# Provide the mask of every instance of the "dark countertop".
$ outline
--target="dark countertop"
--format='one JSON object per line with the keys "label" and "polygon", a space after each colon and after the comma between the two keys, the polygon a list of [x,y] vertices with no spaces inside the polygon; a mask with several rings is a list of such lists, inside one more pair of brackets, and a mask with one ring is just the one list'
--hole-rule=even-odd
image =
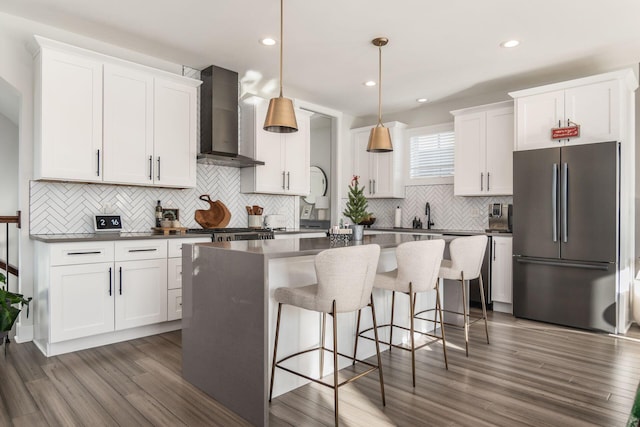
{"label": "dark countertop", "polygon": [[210,234],[198,234],[194,233],[184,234],[171,234],[165,235],[152,232],[125,232],[119,233],[105,232],[103,233],[86,233],[64,234],[31,234],[30,239],[47,243],[79,242],[127,240],[158,239],[189,238],[206,237],[210,237]]}
{"label": "dark countertop", "polygon": [[286,239],[240,241],[205,243],[196,244],[201,251],[210,248],[222,249],[256,255],[262,255],[268,258],[281,258],[314,255],[326,249],[338,247],[353,246],[363,244],[378,244],[383,249],[396,247],[399,243],[418,240],[429,240],[442,239],[446,241],[451,241],[455,237],[421,233],[414,234],[396,233],[383,233],[371,235],[365,235],[361,242],[348,241],[344,242],[331,242],[328,237],[317,237],[313,238],[297,237]]}
{"label": "dark countertop", "polygon": [[367,230],[389,232],[409,233],[424,234],[437,234],[442,235],[465,236],[476,235],[499,236],[512,236],[512,232],[489,232],[485,230],[466,230],[444,229],[424,229],[402,228],[381,228],[373,227],[371,228],[365,228],[365,235]]}

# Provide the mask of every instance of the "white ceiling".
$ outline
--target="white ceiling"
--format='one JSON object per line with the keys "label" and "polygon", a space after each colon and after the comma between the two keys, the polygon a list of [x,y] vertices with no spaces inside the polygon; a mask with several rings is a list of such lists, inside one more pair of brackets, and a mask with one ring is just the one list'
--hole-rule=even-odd
{"label": "white ceiling", "polygon": [[[357,116],[377,115],[377,89],[363,86],[364,80],[377,80],[378,52],[370,42],[376,36],[387,36],[391,41],[383,50],[383,111],[387,113],[417,108],[416,98],[427,97],[433,102],[491,91],[508,91],[567,78],[580,77],[591,70],[606,71],[640,62],[640,0],[455,0],[439,1],[413,0],[285,0],[284,94]],[[108,1],[66,0],[0,0],[0,11],[19,16],[177,63],[200,69],[212,64],[238,71],[247,89],[269,97],[277,92],[278,46],[266,47],[259,45],[258,40],[266,36],[279,36],[279,0],[112,0]],[[521,40],[521,46],[510,50],[498,47],[500,43],[513,38]]]}

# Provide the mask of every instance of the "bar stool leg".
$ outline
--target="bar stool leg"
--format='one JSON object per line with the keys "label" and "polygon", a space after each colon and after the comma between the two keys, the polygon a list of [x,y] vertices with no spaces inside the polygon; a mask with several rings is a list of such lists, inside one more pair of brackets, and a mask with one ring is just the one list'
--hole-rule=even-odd
{"label": "bar stool leg", "polygon": [[[441,334],[441,338],[443,342],[443,352],[445,364],[446,369],[448,370],[448,363],[446,349],[446,343],[445,332],[443,323],[443,319],[442,310],[440,302],[439,282],[437,279],[436,284],[436,311],[438,316],[440,320]],[[435,330],[436,324],[434,319],[434,336],[435,334]]]}
{"label": "bar stool leg", "polygon": [[333,353],[334,371],[333,375],[334,379],[334,404],[335,426],[337,427],[339,424],[338,387],[338,373],[339,369],[338,364],[337,339],[337,320],[336,305],[336,301],[334,300],[332,305],[333,329]]}
{"label": "bar stool leg", "polygon": [[271,375],[270,384],[269,398],[269,402],[271,402],[274,383],[274,378],[276,362],[277,348],[278,345],[279,331],[281,317],[281,313],[282,303],[278,303],[278,308],[277,321],[276,328],[276,332],[274,346],[274,351],[273,355]]}
{"label": "bar stool leg", "polygon": [[393,341],[392,337],[393,337],[394,314],[395,300],[395,296],[396,292],[392,290],[392,295],[391,314],[390,329],[389,342],[390,346],[389,347],[389,352],[391,352],[392,348]]}
{"label": "bar stool leg", "polygon": [[326,321],[326,313],[322,313],[321,337],[320,362],[319,378],[323,378],[324,366],[324,357],[325,343]]}
{"label": "bar stool leg", "polygon": [[356,361],[358,343],[359,335],[359,331],[361,315],[361,310],[362,309],[358,310],[357,318],[356,331],[355,342],[353,356],[353,360],[352,365],[355,365]]}
{"label": "bar stool leg", "polygon": [[485,299],[484,292],[484,288],[483,284],[482,275],[480,275],[479,278],[480,293],[481,297],[483,316],[484,321],[485,325],[485,329],[487,341],[487,344],[489,344],[489,338],[487,322],[487,316]]}
{"label": "bar stool leg", "polygon": [[410,281],[409,285],[410,321],[410,332],[411,348],[412,370],[412,379],[413,387],[415,387],[415,346],[414,323],[415,301],[416,296],[412,290],[412,284]]}
{"label": "bar stool leg", "polygon": [[377,328],[377,324],[375,312],[375,308],[372,294],[370,298],[370,303],[372,314],[372,318],[374,334],[375,341],[376,347],[377,359],[381,392],[382,402],[383,406],[386,406],[386,401],[385,396],[383,375],[381,359],[379,342]]}
{"label": "bar stool leg", "polygon": [[468,358],[468,349],[469,331],[468,310],[467,308],[466,293],[464,275],[462,272],[461,279],[462,290],[463,308],[464,322],[465,344],[466,355]]}

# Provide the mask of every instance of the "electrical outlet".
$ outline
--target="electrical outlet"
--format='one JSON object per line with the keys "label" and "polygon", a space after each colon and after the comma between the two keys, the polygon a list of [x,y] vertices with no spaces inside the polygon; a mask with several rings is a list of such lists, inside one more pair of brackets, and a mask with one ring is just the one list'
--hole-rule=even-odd
{"label": "electrical outlet", "polygon": [[473,208],[471,211],[471,216],[475,218],[479,217],[480,216],[480,212],[478,208]]}

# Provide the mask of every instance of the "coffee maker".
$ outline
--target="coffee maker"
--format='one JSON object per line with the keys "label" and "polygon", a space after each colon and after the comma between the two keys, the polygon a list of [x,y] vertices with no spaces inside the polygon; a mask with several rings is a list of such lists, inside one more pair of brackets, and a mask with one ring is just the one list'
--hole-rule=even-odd
{"label": "coffee maker", "polygon": [[512,218],[513,204],[507,204],[493,203],[489,205],[489,227],[486,231],[493,232],[512,232]]}

